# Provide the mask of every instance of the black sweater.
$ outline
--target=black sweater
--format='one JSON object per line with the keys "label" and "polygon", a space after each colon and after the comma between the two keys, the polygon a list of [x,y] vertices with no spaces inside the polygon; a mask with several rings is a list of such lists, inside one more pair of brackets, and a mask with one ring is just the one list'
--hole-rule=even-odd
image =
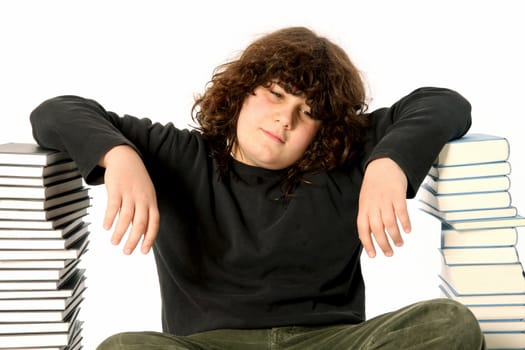
{"label": "black sweater", "polygon": [[161,288],[163,328],[165,332],[181,335],[221,328],[256,328],[290,325],[318,325],[361,322],[365,318],[364,307],[365,290],[360,265],[361,247],[356,228],[358,197],[366,163],[376,158],[389,157],[398,163],[408,177],[409,187],[407,197],[413,197],[429,168],[445,142],[463,135],[470,126],[470,104],[454,91],[437,88],[421,88],[406,96],[389,108],[379,109],[369,114],[371,121],[364,157],[350,170],[309,175],[310,184],[301,184],[290,198],[277,200],[282,172],[252,167],[232,160],[232,169],[228,177],[219,180],[215,162],[209,155],[209,147],[198,132],[178,129],[171,124],[164,125],[126,115],[122,117],[107,111],[95,101],[73,96],[61,96],[44,102],[31,113],[34,138],[41,145],[66,151],[77,163],[88,184],[100,184],[103,180],[103,170],[96,164],[111,147],[120,144],[129,144],[139,152],[156,187],[160,217],[160,230],[153,249]]}

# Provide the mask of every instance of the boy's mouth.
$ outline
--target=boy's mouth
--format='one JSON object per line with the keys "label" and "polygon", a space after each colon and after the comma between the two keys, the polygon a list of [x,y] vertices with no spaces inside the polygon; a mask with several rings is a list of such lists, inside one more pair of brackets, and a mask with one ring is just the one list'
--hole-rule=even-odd
{"label": "boy's mouth", "polygon": [[264,129],[262,129],[263,133],[269,137],[271,139],[278,143],[283,144],[285,143],[284,139],[279,135],[275,133],[268,131]]}

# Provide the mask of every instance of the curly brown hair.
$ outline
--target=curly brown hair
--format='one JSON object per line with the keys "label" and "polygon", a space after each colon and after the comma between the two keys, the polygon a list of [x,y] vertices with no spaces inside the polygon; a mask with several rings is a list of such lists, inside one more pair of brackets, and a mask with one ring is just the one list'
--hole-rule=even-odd
{"label": "curly brown hair", "polygon": [[320,171],[327,171],[346,166],[360,154],[364,140],[364,131],[367,125],[365,95],[365,90],[359,73],[343,49],[326,38],[319,36],[309,29],[300,26],[282,29],[266,35],[250,44],[237,59],[217,67],[203,95],[197,97],[192,109],[193,120],[197,122],[200,130],[211,146],[211,156],[217,160],[219,171],[223,176],[230,168],[230,153],[236,142],[236,127],[239,114],[245,98],[259,86],[268,86],[276,80],[288,93],[306,96],[306,102],[310,107],[313,118],[321,120],[321,126],[316,136],[302,157],[287,170],[286,176],[283,180],[285,195],[290,194],[305,174]]}

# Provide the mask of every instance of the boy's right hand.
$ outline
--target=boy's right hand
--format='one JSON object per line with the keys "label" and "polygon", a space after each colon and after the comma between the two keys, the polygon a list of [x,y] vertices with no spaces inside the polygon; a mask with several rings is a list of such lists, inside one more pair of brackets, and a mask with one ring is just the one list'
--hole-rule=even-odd
{"label": "boy's right hand", "polygon": [[128,237],[123,249],[125,254],[132,254],[142,237],[141,252],[145,254],[148,253],[156,237],[159,226],[159,216],[155,188],[141,158],[132,147],[125,145],[118,145],[109,150],[100,161],[100,165],[106,168],[104,177],[107,193],[107,206],[104,218],[103,225],[106,230],[111,229],[118,215],[118,219],[111,240],[113,244],[118,245],[130,227]]}

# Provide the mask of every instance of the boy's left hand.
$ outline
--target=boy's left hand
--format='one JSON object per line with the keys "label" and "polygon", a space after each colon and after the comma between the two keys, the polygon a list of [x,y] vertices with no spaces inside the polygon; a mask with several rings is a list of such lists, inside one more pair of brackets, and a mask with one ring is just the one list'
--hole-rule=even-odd
{"label": "boy's left hand", "polygon": [[369,163],[365,172],[360,193],[357,226],[359,237],[368,256],[372,258],[376,256],[376,249],[372,237],[386,256],[393,256],[393,251],[390,241],[396,246],[403,246],[403,241],[398,224],[400,224],[405,233],[410,233],[411,225],[407,207],[406,196],[408,181],[403,171],[391,158],[379,158]]}

